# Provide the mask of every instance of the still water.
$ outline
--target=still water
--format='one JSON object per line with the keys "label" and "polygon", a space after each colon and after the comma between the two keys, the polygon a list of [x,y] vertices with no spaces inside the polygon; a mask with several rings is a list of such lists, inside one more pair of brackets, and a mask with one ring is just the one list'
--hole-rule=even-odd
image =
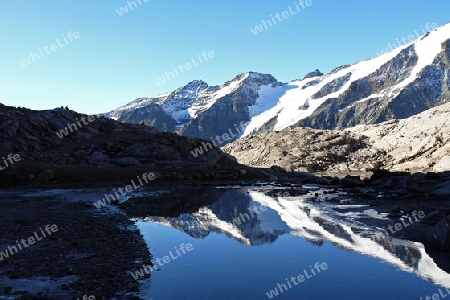
{"label": "still water", "polygon": [[[364,220],[384,217],[369,207],[356,207],[351,212],[329,202],[311,201],[311,195],[295,196],[271,195],[257,189],[217,189],[197,197],[201,199],[195,207],[186,207],[180,204],[178,209],[152,215],[150,210],[141,216],[134,216],[153,256],[153,261],[159,269],[153,271],[150,279],[142,280],[143,292],[142,297],[146,299],[372,299],[422,299],[437,293],[443,300],[450,293],[445,289],[450,287],[450,274],[444,271],[428,256],[422,244],[390,238],[379,234],[374,227],[365,225]],[[178,192],[177,196],[171,195],[167,199],[179,198],[180,203],[191,202],[194,196]],[[204,201],[205,197],[216,197],[211,201]]]}

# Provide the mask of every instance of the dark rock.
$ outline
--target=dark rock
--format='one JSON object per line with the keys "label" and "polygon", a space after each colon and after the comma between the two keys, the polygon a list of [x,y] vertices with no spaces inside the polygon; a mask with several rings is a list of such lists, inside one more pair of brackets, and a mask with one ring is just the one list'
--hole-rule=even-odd
{"label": "dark rock", "polygon": [[433,192],[434,195],[445,196],[449,196],[450,194],[450,181],[449,181],[439,186],[439,188]]}
{"label": "dark rock", "polygon": [[52,169],[46,169],[37,176],[37,180],[41,181],[42,182],[47,182],[51,181],[55,179],[55,175]]}
{"label": "dark rock", "polygon": [[119,158],[111,160],[112,163],[118,166],[125,167],[130,166],[134,166],[138,167],[142,166],[141,162],[137,159],[133,157],[122,157],[124,158]]}
{"label": "dark rock", "polygon": [[439,246],[443,247],[444,250],[449,251],[450,251],[450,216],[447,216],[447,217],[440,220],[432,230],[430,234],[430,236]]}
{"label": "dark rock", "polygon": [[331,182],[332,181],[324,177],[317,177],[315,181],[315,183],[319,184],[320,185],[329,185]]}
{"label": "dark rock", "polygon": [[370,186],[376,188],[381,188],[385,186],[387,181],[390,179],[386,178],[379,178],[373,181],[371,183],[369,178]]}
{"label": "dark rock", "polygon": [[249,172],[247,170],[243,169],[242,169],[238,172],[240,172],[240,175],[245,175]]}
{"label": "dark rock", "polygon": [[80,151],[77,151],[73,154],[74,158],[79,159],[86,157],[86,151],[82,150],[78,150]]}
{"label": "dark rock", "polygon": [[4,142],[0,142],[0,149],[5,152],[10,152],[14,151],[13,142],[11,141],[2,141]]}
{"label": "dark rock", "polygon": [[392,174],[390,171],[383,169],[372,169],[374,170],[369,170],[373,172],[372,176],[369,178],[369,182],[371,182],[381,178],[387,178],[392,176]]}
{"label": "dark rock", "polygon": [[384,187],[388,189],[399,189],[406,190],[408,187],[408,177],[400,176],[393,176],[389,178]]}
{"label": "dark rock", "polygon": [[286,173],[287,171],[281,167],[277,165],[274,165],[270,167],[271,170],[278,173]]}
{"label": "dark rock", "polygon": [[108,160],[108,156],[104,154],[101,152],[94,152],[91,157],[91,159],[95,162],[102,162]]}
{"label": "dark rock", "polygon": [[389,193],[394,196],[395,194],[398,198],[399,195],[405,195],[409,194],[409,191],[405,188],[394,188],[396,189],[389,190]]}
{"label": "dark rock", "polygon": [[364,181],[362,181],[360,180],[360,176],[355,176],[347,175],[344,179],[343,177],[342,183],[347,186],[356,187],[361,187],[365,185]]}
{"label": "dark rock", "polygon": [[335,177],[331,179],[329,184],[332,185],[342,185],[342,182],[340,178],[336,177]]}
{"label": "dark rock", "polygon": [[303,79],[311,78],[316,77],[323,76],[324,74],[317,69],[313,71],[308,73],[308,75],[307,73]]}

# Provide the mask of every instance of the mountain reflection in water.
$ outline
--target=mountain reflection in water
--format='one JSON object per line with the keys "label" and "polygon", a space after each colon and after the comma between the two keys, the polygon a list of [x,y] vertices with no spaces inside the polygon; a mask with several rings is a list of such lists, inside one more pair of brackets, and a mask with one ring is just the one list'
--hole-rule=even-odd
{"label": "mountain reflection in water", "polygon": [[204,238],[213,232],[223,234],[245,245],[254,246],[273,243],[282,235],[289,234],[294,237],[303,238],[316,245],[320,246],[328,241],[341,248],[380,259],[393,265],[404,271],[411,272],[442,286],[450,287],[450,275],[437,265],[427,253],[421,243],[398,239],[383,235],[375,228],[364,224],[361,220],[370,216],[381,217],[368,208],[362,212],[342,213],[337,206],[326,202],[311,201],[309,194],[293,197],[273,197],[263,189],[228,189],[206,188],[192,191],[162,193],[159,197],[145,196],[130,199],[125,208],[130,216],[145,222],[151,222],[172,227],[195,238]]}

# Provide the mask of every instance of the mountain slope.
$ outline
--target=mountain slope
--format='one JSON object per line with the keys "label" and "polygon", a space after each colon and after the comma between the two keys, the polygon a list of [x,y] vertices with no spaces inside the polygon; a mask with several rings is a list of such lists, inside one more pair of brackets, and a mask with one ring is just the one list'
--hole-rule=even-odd
{"label": "mountain slope", "polygon": [[362,125],[347,129],[346,131],[369,138],[368,142],[373,149],[378,149],[388,154],[384,162],[384,164],[389,166],[391,170],[404,170],[415,171],[426,170],[438,172],[446,171],[450,171],[450,102],[446,103],[409,118],[400,120],[395,120],[373,125]]}
{"label": "mountain slope", "polygon": [[[219,87],[215,86],[210,87],[203,81],[194,81],[170,93],[151,98],[140,98],[105,115],[121,122],[142,123],[158,127],[162,130],[173,131],[188,136],[193,136],[211,139],[218,134],[227,133],[231,129],[235,135],[240,135],[240,129],[236,129],[240,122],[251,119],[247,109],[252,106],[264,105],[266,107],[270,107],[276,103],[268,103],[262,99],[258,99],[260,87],[268,89],[281,85],[273,76],[250,72],[239,75],[232,80]],[[217,122],[220,118],[221,122]]]}
{"label": "mountain slope", "polygon": [[325,75],[317,70],[308,74],[301,80],[296,80],[286,84],[278,82],[272,75],[251,72],[239,75],[220,87],[210,87],[202,81],[195,81],[171,93],[151,98],[138,99],[106,115],[117,120],[134,123],[142,122],[153,125],[163,130],[175,131],[181,134],[209,139],[222,135],[239,124],[245,124],[245,129],[236,138],[262,132],[281,130],[288,127],[304,126],[320,129],[340,129],[362,124],[374,124],[389,120],[406,118],[443,103],[450,98],[450,23],[428,33],[415,41],[375,58],[339,67]]}
{"label": "mountain slope", "polygon": [[395,171],[450,171],[450,102],[405,119],[387,121],[379,124],[361,125],[341,131],[335,130],[323,130],[304,128],[286,128],[281,131],[264,133],[243,138],[225,146],[223,150],[237,158],[239,162],[250,166],[267,167],[277,165],[289,171],[324,171],[335,172],[364,171],[371,168],[382,167]]}

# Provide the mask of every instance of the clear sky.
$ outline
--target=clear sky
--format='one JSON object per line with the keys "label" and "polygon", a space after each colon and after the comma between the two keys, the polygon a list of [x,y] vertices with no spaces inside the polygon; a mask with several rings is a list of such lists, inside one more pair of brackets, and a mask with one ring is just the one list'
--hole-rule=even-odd
{"label": "clear sky", "polygon": [[[252,71],[273,74],[279,81],[287,82],[300,78],[317,68],[325,73],[340,65],[370,58],[397,40],[420,31],[428,22],[442,25],[450,21],[450,0],[444,0],[311,0],[302,5],[299,0],[231,0],[225,1],[207,0],[158,0],[133,0],[128,4],[126,0],[39,0],[2,1],[0,12],[1,43],[0,70],[0,103],[37,109],[49,109],[63,105],[84,113],[98,113],[110,110],[140,97],[148,97],[171,91],[196,79],[202,79],[212,85],[220,85],[241,73]],[[265,20],[270,21],[272,16],[276,22],[256,35],[250,30]],[[163,84],[154,83],[166,72],[175,74]],[[196,57],[206,50],[215,53],[212,58],[205,54],[208,59]],[[191,63],[189,71],[185,67],[176,74],[172,68]],[[128,12],[120,11],[115,11],[126,5]]]}

